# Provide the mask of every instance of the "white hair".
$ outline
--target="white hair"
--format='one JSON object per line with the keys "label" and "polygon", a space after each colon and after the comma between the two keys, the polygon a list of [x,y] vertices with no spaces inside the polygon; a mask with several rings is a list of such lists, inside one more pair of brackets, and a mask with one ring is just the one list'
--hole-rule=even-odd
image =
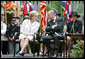
{"label": "white hair", "polygon": [[29,15],[33,14],[34,15],[38,15],[38,12],[34,10],[30,12]]}
{"label": "white hair", "polygon": [[39,15],[37,11],[34,10],[29,13],[29,17],[30,19],[34,16],[38,16]]}
{"label": "white hair", "polygon": [[52,14],[51,13],[56,15],[54,11],[52,10],[48,11],[48,14]]}

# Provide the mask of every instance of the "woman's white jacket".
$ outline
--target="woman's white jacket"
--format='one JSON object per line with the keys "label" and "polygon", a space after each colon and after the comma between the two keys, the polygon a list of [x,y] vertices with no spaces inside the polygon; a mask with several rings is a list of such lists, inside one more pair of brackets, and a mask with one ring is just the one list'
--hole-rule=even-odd
{"label": "woman's white jacket", "polygon": [[39,31],[39,27],[40,25],[38,21],[37,23],[36,19],[32,24],[31,21],[26,19],[27,20],[24,20],[21,26],[20,32],[21,32],[20,36],[19,37],[20,39],[27,38],[31,40],[33,39],[33,36],[32,35],[30,36],[26,36],[22,33],[28,34],[31,34],[37,33],[38,29]]}

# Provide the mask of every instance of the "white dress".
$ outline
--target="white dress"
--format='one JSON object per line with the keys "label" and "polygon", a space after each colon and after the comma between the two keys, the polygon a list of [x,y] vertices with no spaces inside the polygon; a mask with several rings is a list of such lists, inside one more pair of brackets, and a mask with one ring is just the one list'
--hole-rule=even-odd
{"label": "white dress", "polygon": [[40,24],[36,21],[34,21],[31,25],[31,21],[29,20],[24,20],[21,26],[20,33],[21,31],[20,37],[19,35],[19,39],[28,38],[29,40],[33,40],[33,36],[26,36],[23,34],[21,33],[33,34],[37,32],[39,28]]}

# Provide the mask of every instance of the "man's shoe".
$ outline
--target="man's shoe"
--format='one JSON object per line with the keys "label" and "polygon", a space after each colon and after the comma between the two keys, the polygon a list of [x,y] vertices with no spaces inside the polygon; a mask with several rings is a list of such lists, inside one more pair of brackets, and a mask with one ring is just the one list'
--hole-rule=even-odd
{"label": "man's shoe", "polygon": [[58,51],[55,51],[53,56],[51,56],[57,58],[58,54]]}
{"label": "man's shoe", "polygon": [[47,57],[52,58],[53,54],[54,53],[50,51],[49,54],[49,56]]}
{"label": "man's shoe", "polygon": [[52,58],[52,54],[50,53],[48,57],[51,58]]}
{"label": "man's shoe", "polygon": [[55,54],[51,57],[56,58],[57,58],[56,54]]}

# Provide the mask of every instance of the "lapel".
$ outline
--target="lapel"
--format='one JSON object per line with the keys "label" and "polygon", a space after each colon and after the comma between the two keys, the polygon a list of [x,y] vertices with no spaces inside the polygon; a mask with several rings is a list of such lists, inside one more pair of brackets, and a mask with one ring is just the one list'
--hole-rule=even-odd
{"label": "lapel", "polygon": [[[74,24],[74,29],[76,24],[77,24],[77,19]],[[72,20],[71,25],[72,27],[73,22]]]}
{"label": "lapel", "polygon": [[60,19],[56,17],[55,23],[56,22],[58,25],[59,20]]}
{"label": "lapel", "polygon": [[52,20],[49,22],[50,26],[54,25],[54,24]]}

